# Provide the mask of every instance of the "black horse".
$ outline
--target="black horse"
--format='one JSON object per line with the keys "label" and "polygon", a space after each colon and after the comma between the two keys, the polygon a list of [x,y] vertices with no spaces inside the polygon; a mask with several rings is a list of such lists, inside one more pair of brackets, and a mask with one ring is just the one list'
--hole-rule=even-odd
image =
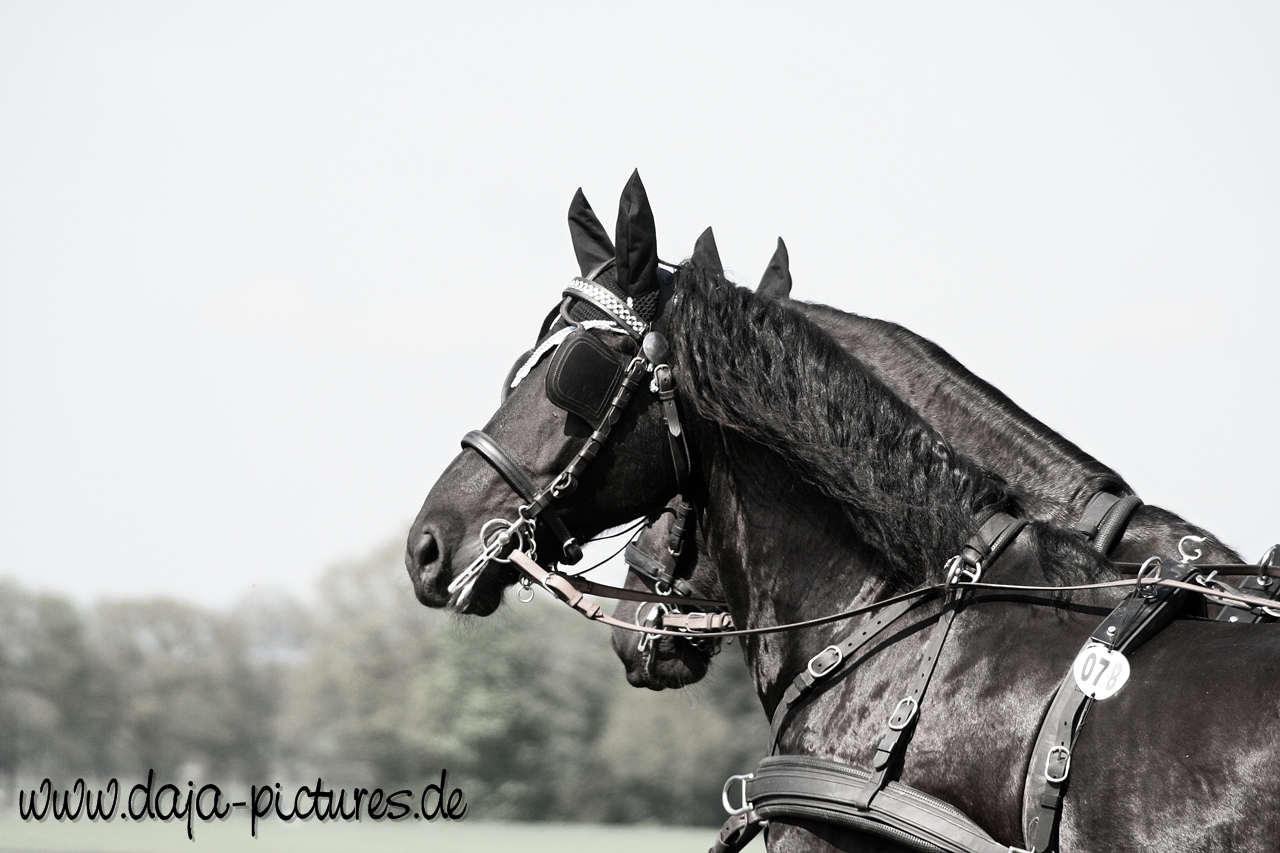
{"label": "black horse", "polygon": [[[702,506],[703,546],[717,566],[736,623],[766,627],[820,616],[942,578],[944,565],[976,531],[980,515],[993,509],[1017,510],[1017,496],[963,457],[854,359],[799,314],[689,264],[669,280],[658,273],[647,204],[634,181],[621,214],[615,290],[646,309],[652,327],[670,341],[669,363],[684,408],[682,428]],[[1276,718],[1280,709],[1280,637],[1274,631],[1188,620],[1176,623],[1133,655],[1133,680],[1116,697],[1096,704],[1072,753],[1071,785],[1060,827],[1060,850],[1274,850],[1279,846]],[[681,486],[669,452],[672,429],[658,398],[639,389],[617,419],[612,405],[601,422],[567,412],[547,398],[546,374],[567,365],[543,362],[511,393],[485,430],[540,486],[558,482],[525,504],[484,453],[463,452],[432,489],[410,534],[407,564],[420,601],[480,615],[492,612],[519,574],[503,557],[510,545],[555,557],[563,550],[538,512],[552,503],[569,532],[581,538],[660,509]],[[1115,596],[1100,592],[1059,595],[979,591],[960,611],[914,722],[914,737],[895,774],[906,784],[960,807],[999,842],[1020,846],[1026,765],[1044,710],[1075,653]],[[798,707],[777,741],[782,754],[813,754],[868,768],[899,691],[917,669],[923,634],[940,614],[937,602],[918,606],[866,649],[831,687]],[[987,572],[998,581],[1061,584],[1113,577],[1107,563],[1071,534],[1038,522],[1029,526]],[[750,638],[743,646],[766,710],[771,714],[791,680],[843,632],[830,625]],[[868,849],[866,835],[797,818],[770,825],[770,850]],[[595,353],[615,352],[632,388],[637,349],[632,337],[583,331]],[[491,519],[513,522],[498,537],[482,535]],[[579,465],[593,440],[599,452]],[[615,404],[627,395],[609,386]]]}
{"label": "black horse", "polygon": [[[789,300],[790,278],[785,247],[781,242],[757,290],[799,312],[829,335],[940,433],[951,447],[1017,488],[1025,517],[1070,527],[1081,521],[1091,500],[1100,494],[1127,497],[1135,493],[1121,476],[1021,409],[1000,391],[972,373],[939,346],[897,324],[844,312],[828,306]],[[1108,552],[1115,560],[1139,562],[1154,554],[1177,558],[1179,541],[1187,535],[1202,538],[1200,559],[1207,563],[1239,563],[1241,557],[1203,529],[1160,507],[1142,504],[1132,510]],[[657,689],[685,686],[702,678],[709,663],[708,645],[668,637],[637,641],[634,634],[615,627],[612,642],[632,684]],[[698,560],[699,542],[691,540],[674,569],[702,599],[723,597],[714,565]],[[664,556],[672,515],[667,513],[641,535],[636,544],[641,554]],[[709,228],[695,245],[692,261],[717,272],[723,269]],[[637,613],[653,606],[621,601],[613,614],[622,621],[635,621]],[[571,229],[576,243],[601,238],[602,230]],[[648,586],[633,571],[627,586],[635,590]],[[585,215],[579,197],[571,211],[571,222]],[[612,243],[600,247],[612,251]]]}

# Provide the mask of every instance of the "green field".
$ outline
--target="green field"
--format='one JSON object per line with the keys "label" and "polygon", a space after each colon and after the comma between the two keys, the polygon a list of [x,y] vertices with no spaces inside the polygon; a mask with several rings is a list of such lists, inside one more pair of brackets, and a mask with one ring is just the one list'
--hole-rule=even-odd
{"label": "green field", "polygon": [[[536,823],[463,822],[335,823],[269,821],[259,826],[259,838],[251,838],[248,818],[194,825],[195,842],[187,841],[185,824],[109,822],[99,823],[24,822],[13,814],[0,815],[0,853],[143,853],[249,851],[258,853],[342,853],[355,849],[396,853],[418,851],[425,853],[574,853],[684,851],[699,853],[711,847],[715,829]],[[747,849],[753,853],[763,853],[764,843],[758,838]]]}

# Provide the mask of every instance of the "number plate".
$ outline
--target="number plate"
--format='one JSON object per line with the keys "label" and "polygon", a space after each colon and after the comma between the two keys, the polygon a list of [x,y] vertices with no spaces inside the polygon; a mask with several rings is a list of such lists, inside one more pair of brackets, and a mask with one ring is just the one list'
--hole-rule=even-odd
{"label": "number plate", "polygon": [[1098,643],[1090,643],[1083,648],[1074,661],[1072,669],[1075,680],[1080,689],[1085,695],[1100,701],[1112,697],[1124,687],[1130,675],[1130,665],[1124,655],[1118,651],[1110,650]]}

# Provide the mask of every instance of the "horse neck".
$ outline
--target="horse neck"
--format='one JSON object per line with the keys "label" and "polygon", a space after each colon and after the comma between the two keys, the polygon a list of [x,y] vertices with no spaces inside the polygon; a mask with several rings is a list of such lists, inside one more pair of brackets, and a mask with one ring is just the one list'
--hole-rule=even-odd
{"label": "horse neck", "polygon": [[[835,502],[799,480],[780,459],[754,444],[704,423],[694,426],[706,502],[701,514],[699,552],[718,567],[719,580],[734,620],[738,626],[761,627],[788,624],[867,604],[888,594],[889,584],[880,578],[883,560],[859,538]],[[839,626],[743,638],[743,652],[765,709],[771,712],[786,684],[779,681],[790,676],[840,632]]]}
{"label": "horse neck", "polygon": [[1025,514],[1033,518],[1065,524],[1077,521],[1090,498],[1102,489],[1121,495],[1133,493],[1121,477],[1029,414],[993,386],[973,374],[940,347],[896,324],[843,312],[823,305],[795,303],[796,307],[862,361],[871,372],[947,439],[953,448],[989,470],[996,471],[1020,491]]}

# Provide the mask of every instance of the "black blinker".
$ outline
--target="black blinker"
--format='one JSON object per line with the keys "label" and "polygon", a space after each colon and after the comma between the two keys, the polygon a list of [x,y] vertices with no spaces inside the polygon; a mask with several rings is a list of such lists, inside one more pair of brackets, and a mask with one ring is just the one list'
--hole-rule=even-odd
{"label": "black blinker", "polygon": [[548,398],[552,403],[583,418],[594,426],[599,426],[625,373],[630,359],[616,352],[589,333],[579,331],[570,335],[558,347],[546,376],[546,390]]}

